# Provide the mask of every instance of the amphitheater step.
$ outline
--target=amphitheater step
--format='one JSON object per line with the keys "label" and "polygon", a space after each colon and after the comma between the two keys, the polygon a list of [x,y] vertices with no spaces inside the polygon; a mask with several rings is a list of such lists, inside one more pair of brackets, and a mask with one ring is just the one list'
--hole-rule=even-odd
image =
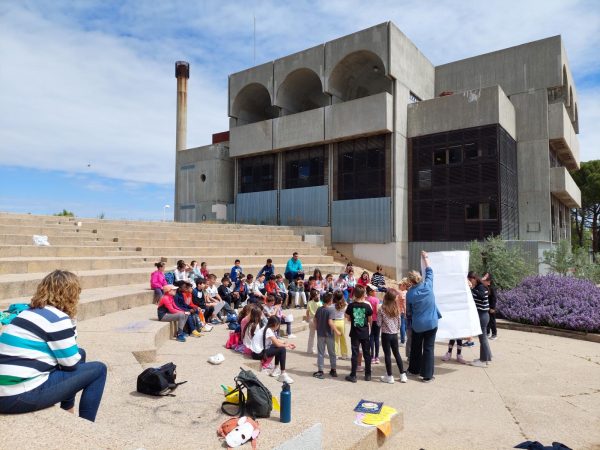
{"label": "amphitheater step", "polygon": [[[120,285],[141,284],[148,288],[150,274],[154,269],[151,263],[146,261],[142,267],[123,269],[83,270],[73,270],[78,275],[83,290]],[[7,299],[31,296],[39,283],[49,271],[34,273],[22,273],[0,274],[0,305],[6,305],[10,303]],[[323,273],[339,273],[345,266],[335,263],[317,265],[309,264],[304,265],[306,272],[311,274],[317,266]],[[220,279],[224,273],[229,273],[232,264],[226,265],[209,265],[209,270]],[[245,273],[256,274],[263,265],[243,265]],[[282,272],[283,266],[275,267]]]}

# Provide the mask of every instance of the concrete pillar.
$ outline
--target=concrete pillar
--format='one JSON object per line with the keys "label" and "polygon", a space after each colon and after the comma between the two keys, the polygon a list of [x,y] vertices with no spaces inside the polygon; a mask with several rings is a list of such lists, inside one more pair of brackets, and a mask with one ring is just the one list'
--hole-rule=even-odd
{"label": "concrete pillar", "polygon": [[187,82],[189,78],[189,63],[184,61],[177,61],[175,64],[175,73],[177,80],[177,101],[176,124],[176,150],[178,151],[186,149],[187,145],[186,141],[187,127]]}

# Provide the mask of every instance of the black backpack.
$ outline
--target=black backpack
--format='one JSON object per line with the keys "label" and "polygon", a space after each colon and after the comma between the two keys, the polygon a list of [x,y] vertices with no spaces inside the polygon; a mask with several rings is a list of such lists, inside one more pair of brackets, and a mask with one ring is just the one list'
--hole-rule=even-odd
{"label": "black backpack", "polygon": [[176,396],[169,392],[175,389],[180,385],[186,383],[186,381],[177,383],[176,381],[176,365],[172,363],[168,363],[158,368],[149,368],[144,370],[137,378],[137,392],[154,396]]}
{"label": "black backpack", "polygon": [[[232,416],[249,416],[253,418],[269,418],[272,410],[272,395],[268,388],[262,384],[251,370],[245,370],[240,367],[240,374],[235,378],[236,388],[229,394],[239,392],[239,403],[223,402],[221,409],[225,414]],[[245,387],[246,392],[242,391]]]}

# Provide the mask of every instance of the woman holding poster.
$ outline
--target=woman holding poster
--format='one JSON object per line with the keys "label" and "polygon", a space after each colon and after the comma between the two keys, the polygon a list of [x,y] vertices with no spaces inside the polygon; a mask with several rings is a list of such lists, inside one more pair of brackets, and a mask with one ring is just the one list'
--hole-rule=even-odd
{"label": "woman holding poster", "polygon": [[425,279],[419,272],[413,271],[409,272],[408,279],[411,286],[406,295],[407,309],[408,315],[412,315],[412,337],[410,358],[408,371],[414,375],[420,375],[424,382],[431,382],[434,378],[434,346],[438,325],[438,319],[442,318],[437,307],[433,290],[433,272],[426,252],[422,251],[421,256],[425,270]]}

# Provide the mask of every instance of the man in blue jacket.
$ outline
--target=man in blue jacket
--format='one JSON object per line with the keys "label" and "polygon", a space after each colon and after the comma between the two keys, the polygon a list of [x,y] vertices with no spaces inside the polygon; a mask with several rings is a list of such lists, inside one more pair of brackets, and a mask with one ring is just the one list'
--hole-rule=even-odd
{"label": "man in blue jacket", "polygon": [[298,276],[302,279],[304,279],[304,273],[302,269],[302,263],[298,256],[298,252],[294,252],[292,258],[288,260],[286,266],[284,275],[287,280],[291,282]]}

